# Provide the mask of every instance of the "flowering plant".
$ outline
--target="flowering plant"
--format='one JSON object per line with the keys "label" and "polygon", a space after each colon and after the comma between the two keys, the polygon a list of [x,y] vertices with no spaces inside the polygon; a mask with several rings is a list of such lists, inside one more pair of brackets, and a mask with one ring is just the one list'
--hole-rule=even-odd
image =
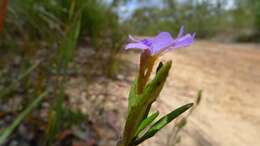
{"label": "flowering plant", "polygon": [[193,41],[196,33],[188,34],[190,33],[184,35],[184,27],[181,27],[178,36],[174,40],[168,32],[161,32],[156,36],[152,38],[142,39],[136,39],[130,35],[129,37],[132,42],[126,45],[125,49],[137,49],[142,50],[140,60],[139,73],[137,79],[133,81],[130,91],[128,99],[128,115],[126,121],[122,139],[118,142],[118,146],[135,146],[152,137],[161,129],[177,117],[187,110],[192,107],[193,103],[186,104],[178,108],[154,122],[158,116],[160,112],[151,113],[150,115],[150,110],[152,105],[158,97],[163,87],[168,75],[172,62],[168,61],[165,63],[160,62],[157,68],[156,73],[154,78],[150,82],[149,79],[151,74],[156,60],[164,53],[168,52],[177,48],[189,46]]}

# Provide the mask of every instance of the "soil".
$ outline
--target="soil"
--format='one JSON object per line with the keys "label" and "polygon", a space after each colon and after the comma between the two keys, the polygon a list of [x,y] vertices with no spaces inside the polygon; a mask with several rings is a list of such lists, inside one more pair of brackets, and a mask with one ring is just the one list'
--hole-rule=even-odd
{"label": "soil", "polygon": [[[180,133],[181,141],[175,145],[182,146],[260,146],[260,50],[260,46],[256,44],[243,44],[221,43],[209,41],[197,41],[191,47],[179,49],[163,55],[159,60],[172,60],[173,64],[165,86],[158,101],[152,107],[160,111],[161,116],[176,108],[186,103],[194,102],[198,91],[203,90],[201,103],[195,110],[188,119],[188,123]],[[93,106],[97,106],[102,107],[104,111],[103,122],[96,122],[96,129],[101,139],[99,145],[104,146],[115,145],[116,141],[120,135],[123,127],[124,118],[126,117],[128,90],[138,68],[139,57],[140,53],[133,51],[123,51],[118,55],[124,65],[120,67],[120,73],[116,76],[116,80],[96,79],[95,83],[88,87],[91,95],[96,104],[89,104],[88,100],[79,102],[82,106],[75,104],[88,114],[90,119],[97,116]],[[173,134],[173,124],[170,124],[155,136],[142,144],[142,146],[173,146],[171,137]],[[72,97],[92,98],[76,90],[78,94],[74,92],[71,85],[68,93]],[[80,78],[76,80],[72,80],[71,84],[75,84],[76,87],[83,82]],[[70,99],[77,100],[75,98]]]}
{"label": "soil", "polygon": [[[256,146],[260,145],[260,68],[260,46],[252,44],[223,44],[214,42],[200,41],[190,47],[176,50],[161,57],[162,60],[173,60],[173,65],[168,79],[157,106],[162,114],[185,103],[194,101],[198,90],[202,89],[203,93],[202,102],[188,120],[188,124],[182,132],[182,139],[178,145],[201,146],[229,146],[233,145],[240,146]],[[172,131],[170,127],[166,128],[155,137],[142,145],[171,145],[166,141]],[[134,53],[130,55],[126,53],[124,56],[128,56],[130,61],[137,66],[139,60],[138,57],[140,55]]]}

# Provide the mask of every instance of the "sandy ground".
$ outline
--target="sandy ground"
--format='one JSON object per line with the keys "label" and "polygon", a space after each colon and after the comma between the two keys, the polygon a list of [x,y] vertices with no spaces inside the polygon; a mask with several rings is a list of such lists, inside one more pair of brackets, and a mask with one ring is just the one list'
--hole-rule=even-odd
{"label": "sandy ground", "polygon": [[[185,103],[194,101],[197,93],[201,88],[203,92],[202,102],[189,118],[188,123],[181,133],[181,140],[178,146],[260,146],[260,46],[252,44],[227,44],[205,41],[198,41],[190,47],[176,50],[161,57],[161,60],[173,60],[173,64],[168,79],[158,102],[154,106],[159,109],[160,113],[164,114]],[[106,109],[120,108],[119,113],[120,119],[125,116],[126,112],[127,98],[130,81],[134,78],[134,74],[137,70],[139,59],[139,52],[123,52],[120,56],[123,60],[128,62],[125,67],[124,71],[118,75],[118,80],[109,82],[106,86],[108,92],[106,96],[114,102],[108,102],[104,105]],[[172,144],[167,142],[172,134],[172,129],[173,125],[170,125],[161,131],[153,138],[142,144],[142,146],[162,146],[166,145],[171,146]],[[108,114],[107,119],[112,126],[116,120],[112,118],[114,114]],[[97,81],[96,84],[103,83]],[[119,126],[123,121],[121,119]],[[109,145],[106,142],[104,146]]]}
{"label": "sandy ground", "polygon": [[[202,146],[260,146],[260,56],[260,46],[249,44],[224,44],[212,42],[200,41],[190,47],[178,50],[164,55],[161,60],[173,60],[173,65],[166,85],[160,97],[159,106],[162,113],[166,112],[186,102],[193,101],[199,89],[203,89],[203,97],[200,105],[189,119],[187,126],[182,132],[183,136],[182,141],[177,145]],[[171,135],[170,125],[169,128],[165,128],[157,137],[150,140],[145,145],[154,145],[155,142],[159,145],[167,144],[165,135]],[[138,64],[138,54],[130,54],[130,59],[134,64]]]}

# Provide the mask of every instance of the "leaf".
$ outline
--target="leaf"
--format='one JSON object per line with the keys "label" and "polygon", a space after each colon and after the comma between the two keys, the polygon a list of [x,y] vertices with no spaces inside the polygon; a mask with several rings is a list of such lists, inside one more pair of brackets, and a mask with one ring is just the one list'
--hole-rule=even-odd
{"label": "leaf", "polygon": [[128,111],[130,111],[130,108],[134,106],[136,103],[137,99],[135,98],[137,98],[136,89],[137,84],[137,80],[135,79],[132,83],[129,94],[128,101]]}
{"label": "leaf", "polygon": [[124,143],[124,145],[128,145],[135,136],[136,132],[137,129],[143,120],[146,116],[147,112],[147,108],[155,101],[159,94],[165,82],[168,75],[168,73],[171,67],[171,61],[168,61],[168,62],[164,64],[158,72],[153,80],[145,87],[144,92],[140,95],[135,95],[134,100],[135,98],[135,104],[134,104],[129,108],[128,115],[125,126],[122,143]]}
{"label": "leaf", "polygon": [[153,113],[142,121],[137,130],[136,135],[136,136],[144,129],[150,124],[158,117],[159,113],[158,111],[154,113]]}
{"label": "leaf", "polygon": [[156,100],[160,93],[166,80],[168,76],[169,71],[171,67],[171,61],[167,61],[162,67],[161,66],[155,77],[152,81],[148,83],[144,89],[142,96],[144,97],[139,100],[144,100],[141,102],[151,103]]}
{"label": "leaf", "polygon": [[0,99],[4,97],[14,90],[16,89],[19,84],[19,80],[20,81],[29,75],[32,71],[39,66],[40,62],[38,62],[36,63],[29,67],[29,68],[19,75],[17,79],[13,81],[10,85],[0,92]]}
{"label": "leaf", "polygon": [[[62,71],[67,71],[68,67],[68,64],[72,61],[74,53],[74,52],[80,32],[81,22],[81,15],[80,11],[77,11],[77,12],[73,18],[74,18],[68,26],[65,36],[62,41],[59,50],[59,55],[58,59],[59,65],[58,71],[59,69],[59,73],[62,73]],[[58,82],[59,89],[57,91],[58,96],[54,102],[54,104],[50,113],[48,127],[46,130],[45,144],[43,145],[50,145],[50,144],[53,140],[59,131],[62,126],[66,123],[65,119],[62,119],[64,115],[65,111],[64,104],[64,86],[66,81],[67,75],[68,74],[64,74],[62,80]]]}
{"label": "leaf", "polygon": [[168,76],[168,73],[171,67],[171,61],[168,61],[164,66],[161,62],[161,67],[157,68],[158,70],[154,79],[149,83],[147,85],[144,90],[143,95],[146,98],[139,98],[146,100],[145,103],[147,103],[146,111],[144,115],[143,114],[143,118],[144,120],[147,116],[149,112],[153,102],[157,99],[161,91]]}
{"label": "leaf", "polygon": [[[147,118],[148,115],[151,107],[152,105],[152,103],[150,103],[147,107],[146,112],[143,118],[145,118],[143,119]],[[156,72],[157,74],[159,70],[163,67],[163,63],[161,62],[160,62],[156,70]]]}
{"label": "leaf", "polygon": [[136,145],[137,145],[150,138],[153,136],[160,130],[168,124],[174,119],[176,118],[184,112],[193,106],[193,103],[189,103],[189,104],[184,105],[171,112],[157,121],[156,123],[151,126],[151,127],[144,135],[133,142],[135,146]]}
{"label": "leaf", "polygon": [[78,38],[80,33],[81,27],[81,16],[80,12],[78,12],[79,14],[75,16],[73,20],[71,20],[71,24],[68,24],[65,36],[61,43],[61,45],[59,49],[59,56],[58,60],[60,65],[61,65],[61,69],[63,66],[63,69],[68,67],[68,65],[73,58],[75,47],[76,47]]}
{"label": "leaf", "polygon": [[164,63],[160,62],[156,70],[156,73],[160,70],[163,65],[163,64]]}
{"label": "leaf", "polygon": [[7,138],[13,131],[23,120],[32,110],[34,108],[42,101],[43,97],[47,95],[48,93],[48,91],[46,91],[43,93],[34,100],[23,112],[19,114],[17,118],[13,121],[11,125],[1,132],[0,137],[0,145],[2,145],[5,141]]}

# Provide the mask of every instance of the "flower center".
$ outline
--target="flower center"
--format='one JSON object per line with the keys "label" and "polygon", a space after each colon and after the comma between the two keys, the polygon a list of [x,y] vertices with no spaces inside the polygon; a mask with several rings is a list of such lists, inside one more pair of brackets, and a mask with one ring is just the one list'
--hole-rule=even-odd
{"label": "flower center", "polygon": [[152,46],[152,42],[146,39],[142,39],[144,40],[141,40],[141,42],[150,47]]}

